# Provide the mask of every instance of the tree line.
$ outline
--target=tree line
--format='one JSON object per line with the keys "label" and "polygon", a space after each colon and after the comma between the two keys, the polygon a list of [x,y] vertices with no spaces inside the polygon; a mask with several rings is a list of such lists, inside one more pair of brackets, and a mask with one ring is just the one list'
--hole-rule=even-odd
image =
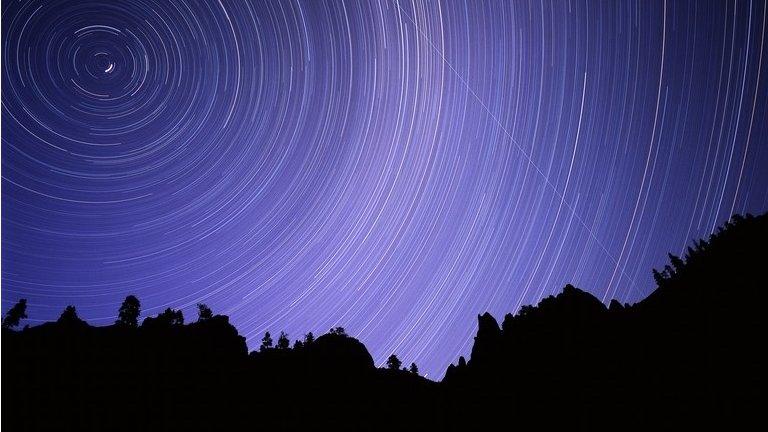
{"label": "tree line", "polygon": [[[316,338],[312,332],[306,333],[303,338],[295,340],[292,348],[287,332],[281,331],[275,344],[270,332],[266,330],[259,347],[259,352],[265,352],[271,350],[300,350],[312,344]],[[141,302],[135,295],[128,295],[124,300],[119,309],[115,325],[124,328],[138,328],[141,311]],[[149,317],[144,320],[142,326],[168,327],[184,325],[184,316],[181,310],[169,308],[154,317]],[[27,319],[27,299],[22,298],[12,307],[8,311],[2,321],[2,328],[11,330],[18,327],[23,319]],[[402,361],[393,353],[386,361],[386,368],[390,370],[402,370],[418,375],[420,370],[414,361],[408,368],[402,367]],[[60,323],[85,323],[77,314],[75,306],[69,304],[56,321]],[[212,309],[204,303],[196,304],[198,315],[197,322],[203,322],[211,319],[214,315]],[[347,336],[346,330],[339,326],[330,329],[328,333],[334,335]],[[28,324],[24,329],[29,328]]]}

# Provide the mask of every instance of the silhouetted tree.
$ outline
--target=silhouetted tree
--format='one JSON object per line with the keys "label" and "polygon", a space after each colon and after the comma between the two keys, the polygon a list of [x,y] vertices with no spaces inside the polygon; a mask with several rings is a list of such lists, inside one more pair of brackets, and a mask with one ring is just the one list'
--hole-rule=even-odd
{"label": "silhouetted tree", "polygon": [[160,313],[157,317],[157,322],[165,326],[179,326],[184,324],[184,319],[182,310],[175,310],[168,307],[164,312]]}
{"label": "silhouetted tree", "polygon": [[213,316],[212,310],[206,305],[201,303],[199,303],[198,305],[197,303],[198,313],[198,321],[204,321],[212,318]]}
{"label": "silhouetted tree", "polygon": [[386,364],[388,369],[393,370],[397,370],[401,368],[402,363],[395,354],[392,354],[387,360]]}
{"label": "silhouetted tree", "polygon": [[69,305],[65,309],[60,316],[58,320],[59,323],[77,323],[82,321],[77,315],[75,306]]}
{"label": "silhouetted tree", "polygon": [[294,343],[293,349],[295,350],[299,350],[303,348],[304,347],[304,343],[300,340],[296,340]]}
{"label": "silhouetted tree", "polygon": [[130,295],[126,297],[118,311],[118,318],[115,322],[116,324],[134,328],[138,326],[138,318],[140,314],[140,303],[137,297]]}
{"label": "silhouetted tree", "polygon": [[267,331],[262,339],[262,342],[260,347],[260,351],[264,351],[271,348],[273,345],[273,341],[271,337],[270,332]]}
{"label": "silhouetted tree", "polygon": [[658,286],[662,286],[665,282],[665,278],[663,274],[654,268],[652,272],[654,280]]}
{"label": "silhouetted tree", "polygon": [[307,346],[313,343],[315,338],[312,332],[309,332],[305,335],[304,340],[304,345]]}
{"label": "silhouetted tree", "polygon": [[671,263],[674,268],[675,271],[678,272],[683,268],[685,264],[683,260],[676,256],[668,252],[668,256]]}
{"label": "silhouetted tree", "polygon": [[8,329],[13,328],[19,325],[20,321],[27,318],[26,311],[26,307],[27,299],[21,299],[10,309],[9,309],[2,321],[2,327]]}
{"label": "silhouetted tree", "polygon": [[409,372],[414,374],[417,375],[419,374],[419,371],[417,366],[414,361],[414,363],[411,363],[410,367],[409,368]]}
{"label": "silhouetted tree", "polygon": [[281,349],[288,349],[290,346],[290,342],[287,334],[286,333],[281,331],[280,335],[277,342],[276,348]]}

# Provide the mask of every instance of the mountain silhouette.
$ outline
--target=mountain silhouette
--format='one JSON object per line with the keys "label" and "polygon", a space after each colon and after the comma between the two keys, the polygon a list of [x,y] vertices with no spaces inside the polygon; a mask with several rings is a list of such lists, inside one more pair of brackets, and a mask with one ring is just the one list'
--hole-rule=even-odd
{"label": "mountain silhouette", "polygon": [[260,349],[249,353],[244,340],[225,316],[214,315],[208,306],[199,305],[199,319],[187,324],[181,311],[169,309],[139,324],[140,300],[129,295],[114,325],[95,328],[79,318],[71,305],[56,322],[15,330],[26,316],[26,300],[10,309],[2,327],[2,426],[10,430],[394,430],[572,429],[581,430],[644,430],[743,429],[761,424],[767,360],[764,347],[768,254],[768,215],[735,217],[706,241],[696,241],[683,258],[669,255],[670,265],[652,273],[659,287],[645,299],[631,306],[612,300],[608,306],[590,294],[568,284],[560,293],[504,317],[501,324],[487,312],[478,316],[478,329],[468,362],[462,356],[439,383],[420,377],[415,363],[407,370],[394,354],[383,368],[377,368],[365,346],[338,327],[316,338],[310,333],[290,347],[288,335],[265,335]]}

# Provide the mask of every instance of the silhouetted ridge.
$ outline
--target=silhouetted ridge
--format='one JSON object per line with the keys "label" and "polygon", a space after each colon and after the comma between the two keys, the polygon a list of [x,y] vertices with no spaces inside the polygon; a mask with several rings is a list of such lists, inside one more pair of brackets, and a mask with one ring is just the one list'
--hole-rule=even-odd
{"label": "silhouetted ridge", "polygon": [[670,264],[661,272],[653,271],[659,288],[646,299],[634,305],[622,305],[613,299],[608,308],[593,296],[568,284],[560,294],[543,299],[537,306],[523,306],[516,315],[506,314],[500,336],[494,329],[495,320],[487,314],[482,315],[471,358],[465,365],[450,366],[444,381],[450,395],[459,400],[458,409],[470,407],[471,419],[464,427],[489,426],[512,417],[521,424],[592,428],[604,424],[621,424],[623,429],[653,429],[731,427],[736,423],[746,424],[759,412],[760,388],[764,388],[766,359],[763,346],[755,341],[764,339],[768,252],[768,224],[766,216],[736,217],[706,241],[697,241],[682,258],[669,254]]}
{"label": "silhouetted ridge", "polygon": [[405,362],[393,353],[379,369],[363,344],[338,327],[316,338],[311,332],[291,343],[290,335],[265,333],[259,349],[248,354],[245,341],[225,316],[216,315],[204,304],[198,305],[198,320],[187,324],[181,311],[169,308],[140,322],[140,302],[135,296],[126,296],[113,326],[94,327],[79,318],[74,306],[68,306],[57,321],[15,331],[28,316],[25,299],[10,309],[2,323],[3,426],[11,430],[232,430],[236,429],[347,430],[429,429],[474,430],[507,428],[644,430],[747,429],[762,420],[766,359],[764,349],[768,251],[768,216],[736,217],[706,241],[695,241],[682,258],[669,254],[669,266],[652,274],[659,287],[646,299],[632,306],[612,300],[607,307],[591,294],[567,284],[561,292],[505,316],[501,325],[488,313],[478,315],[478,329],[468,362],[462,357],[447,369],[444,380],[438,384],[419,376],[417,364]]}

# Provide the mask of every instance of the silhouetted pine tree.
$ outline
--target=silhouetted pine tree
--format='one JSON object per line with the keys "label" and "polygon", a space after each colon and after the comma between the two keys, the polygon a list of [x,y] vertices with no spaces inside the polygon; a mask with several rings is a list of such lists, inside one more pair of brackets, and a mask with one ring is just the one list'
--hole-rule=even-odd
{"label": "silhouetted pine tree", "polygon": [[388,369],[393,370],[397,370],[401,368],[402,363],[399,359],[395,354],[392,354],[387,360],[386,364]]}
{"label": "silhouetted pine tree", "polygon": [[2,327],[8,329],[13,328],[19,325],[20,321],[27,318],[26,311],[26,307],[27,299],[20,299],[6,314],[2,322]]}
{"label": "silhouetted pine tree", "polygon": [[277,342],[276,348],[281,349],[288,349],[290,346],[290,342],[287,334],[286,333],[281,331],[280,335]]}
{"label": "silhouetted pine tree", "polygon": [[134,328],[138,327],[138,318],[140,314],[140,302],[136,296],[129,295],[124,300],[118,312],[118,318],[115,322],[116,324]]}
{"label": "silhouetted pine tree", "polygon": [[684,261],[675,255],[668,253],[668,256],[671,263],[674,268],[675,272],[679,272],[683,269],[685,265]]}

